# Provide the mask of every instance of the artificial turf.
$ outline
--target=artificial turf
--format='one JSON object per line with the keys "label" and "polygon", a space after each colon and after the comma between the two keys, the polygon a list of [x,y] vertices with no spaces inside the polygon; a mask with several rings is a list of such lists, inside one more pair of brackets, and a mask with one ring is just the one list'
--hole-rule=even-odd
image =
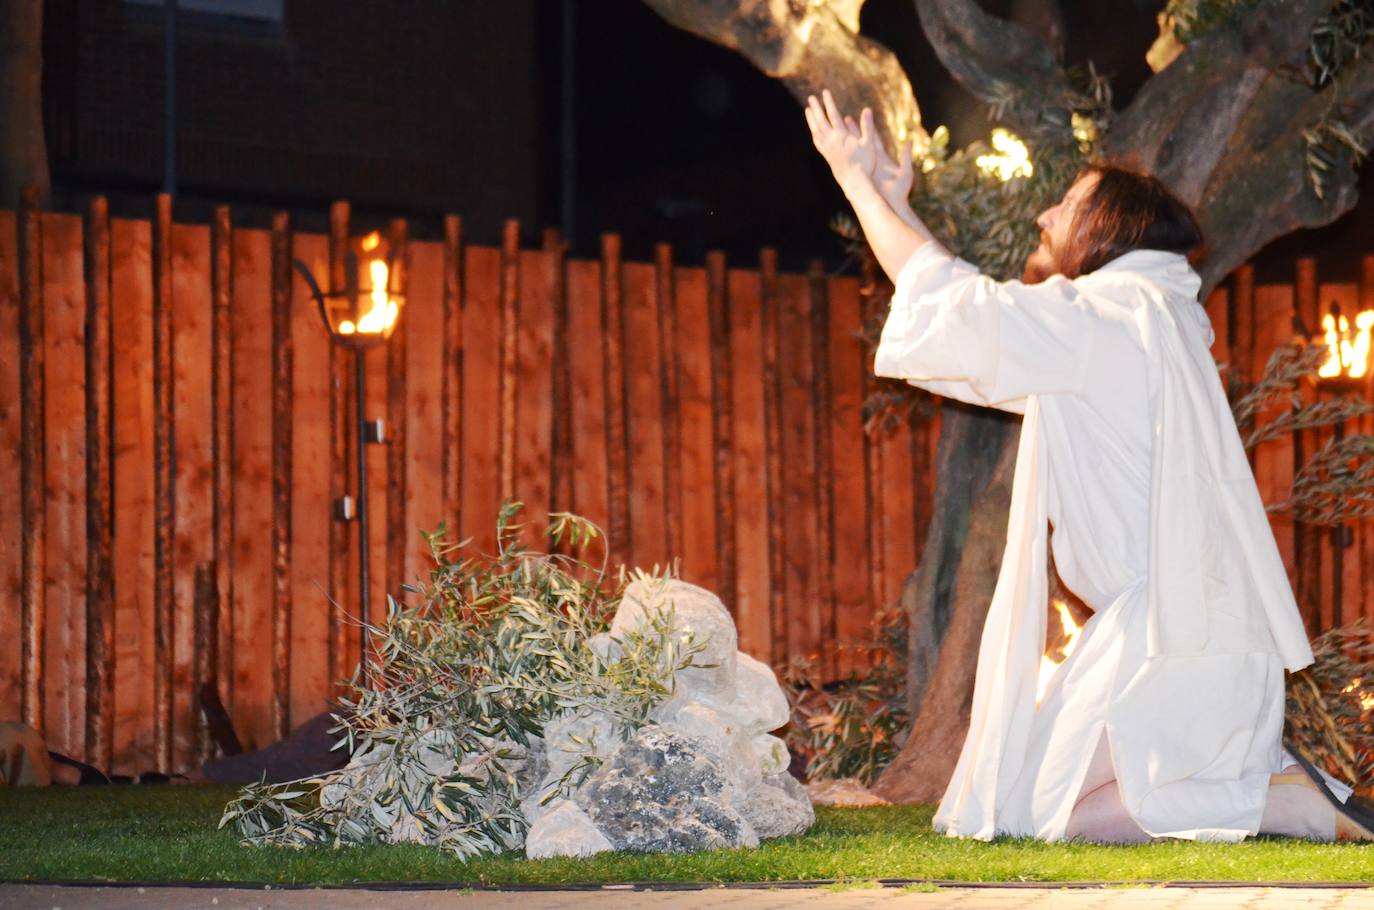
{"label": "artificial turf", "polygon": [[476,885],[602,883],[641,881],[743,882],[747,881],[915,879],[947,881],[1199,881],[1374,882],[1374,845],[1328,845],[1281,839],[1258,839],[1239,844],[1160,843],[1126,848],[1004,839],[989,843],[944,838],[930,830],[931,806],[819,810],[816,825],[804,835],[770,841],[756,849],[723,850],[691,855],[604,854],[584,859],[526,860],[518,853],[463,862],[435,849],[404,845],[361,848],[299,850],[243,847],[232,832],[215,828],[233,789],[217,787],[131,786],[106,788],[0,788],[0,880],[88,881],[210,881],[309,884],[440,881]]}

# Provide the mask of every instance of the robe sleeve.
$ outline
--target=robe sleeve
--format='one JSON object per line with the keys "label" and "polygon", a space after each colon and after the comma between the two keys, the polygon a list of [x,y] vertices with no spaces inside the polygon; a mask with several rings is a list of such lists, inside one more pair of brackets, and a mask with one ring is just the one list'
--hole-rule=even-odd
{"label": "robe sleeve", "polygon": [[1073,282],[1058,275],[1033,286],[1019,281],[999,282],[981,274],[975,266],[942,250],[937,244],[927,243],[916,250],[898,273],[892,302],[875,357],[875,375],[900,379],[940,395],[970,403],[1023,413],[1027,394],[1075,393],[1083,387],[1101,318]]}

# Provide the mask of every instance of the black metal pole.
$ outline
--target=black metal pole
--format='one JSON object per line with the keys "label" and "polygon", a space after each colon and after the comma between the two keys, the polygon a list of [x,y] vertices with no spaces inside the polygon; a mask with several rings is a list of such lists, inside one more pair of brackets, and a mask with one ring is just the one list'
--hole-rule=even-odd
{"label": "black metal pole", "polygon": [[360,677],[365,686],[368,680],[369,616],[369,549],[366,465],[365,374],[364,351],[361,347],[355,351],[355,403],[356,423],[358,535],[359,545],[359,619],[361,624],[360,647]]}

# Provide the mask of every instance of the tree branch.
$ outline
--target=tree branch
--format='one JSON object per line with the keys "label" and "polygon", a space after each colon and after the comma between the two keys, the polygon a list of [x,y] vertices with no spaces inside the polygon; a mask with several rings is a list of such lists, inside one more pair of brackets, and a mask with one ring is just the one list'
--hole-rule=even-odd
{"label": "tree branch", "polygon": [[671,24],[714,43],[737,51],[768,76],[779,79],[799,101],[828,87],[843,110],[856,112],[870,106],[886,147],[892,154],[906,138],[914,139],[918,150],[927,140],[912,87],[894,54],[882,45],[858,34],[859,16],[864,0],[815,0],[805,3],[790,3],[777,0],[643,0],[652,9]]}

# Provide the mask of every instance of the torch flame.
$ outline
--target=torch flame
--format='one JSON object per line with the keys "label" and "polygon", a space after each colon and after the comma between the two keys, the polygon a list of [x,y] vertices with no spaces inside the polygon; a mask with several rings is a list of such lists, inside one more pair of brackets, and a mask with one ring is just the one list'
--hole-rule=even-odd
{"label": "torch flame", "polygon": [[1346,694],[1355,694],[1358,699],[1362,710],[1367,711],[1374,709],[1374,691],[1366,690],[1361,690],[1362,678],[1356,678],[1346,687],[1341,691]]}
{"label": "torch flame", "polygon": [[1365,310],[1355,316],[1355,332],[1352,338],[1349,320],[1343,315],[1328,314],[1323,317],[1322,324],[1324,339],[1328,352],[1327,359],[1317,371],[1320,378],[1332,378],[1344,375],[1350,378],[1363,378],[1368,370],[1371,328],[1374,328],[1374,310]]}
{"label": "torch flame", "polygon": [[1065,640],[1059,651],[1058,660],[1050,654],[1042,655],[1037,688],[1037,705],[1042,700],[1050,682],[1058,668],[1073,652],[1081,635],[1083,627],[1076,622],[1066,601],[1056,597],[1051,602],[1058,614]]}
{"label": "torch flame", "polygon": [[[341,335],[386,333],[394,324],[399,314],[399,304],[388,295],[389,268],[384,258],[374,258],[367,262],[371,289],[369,294],[371,306],[357,321],[343,320],[337,327]],[[380,247],[380,234],[375,231],[363,237],[359,244],[364,252],[372,252]]]}

